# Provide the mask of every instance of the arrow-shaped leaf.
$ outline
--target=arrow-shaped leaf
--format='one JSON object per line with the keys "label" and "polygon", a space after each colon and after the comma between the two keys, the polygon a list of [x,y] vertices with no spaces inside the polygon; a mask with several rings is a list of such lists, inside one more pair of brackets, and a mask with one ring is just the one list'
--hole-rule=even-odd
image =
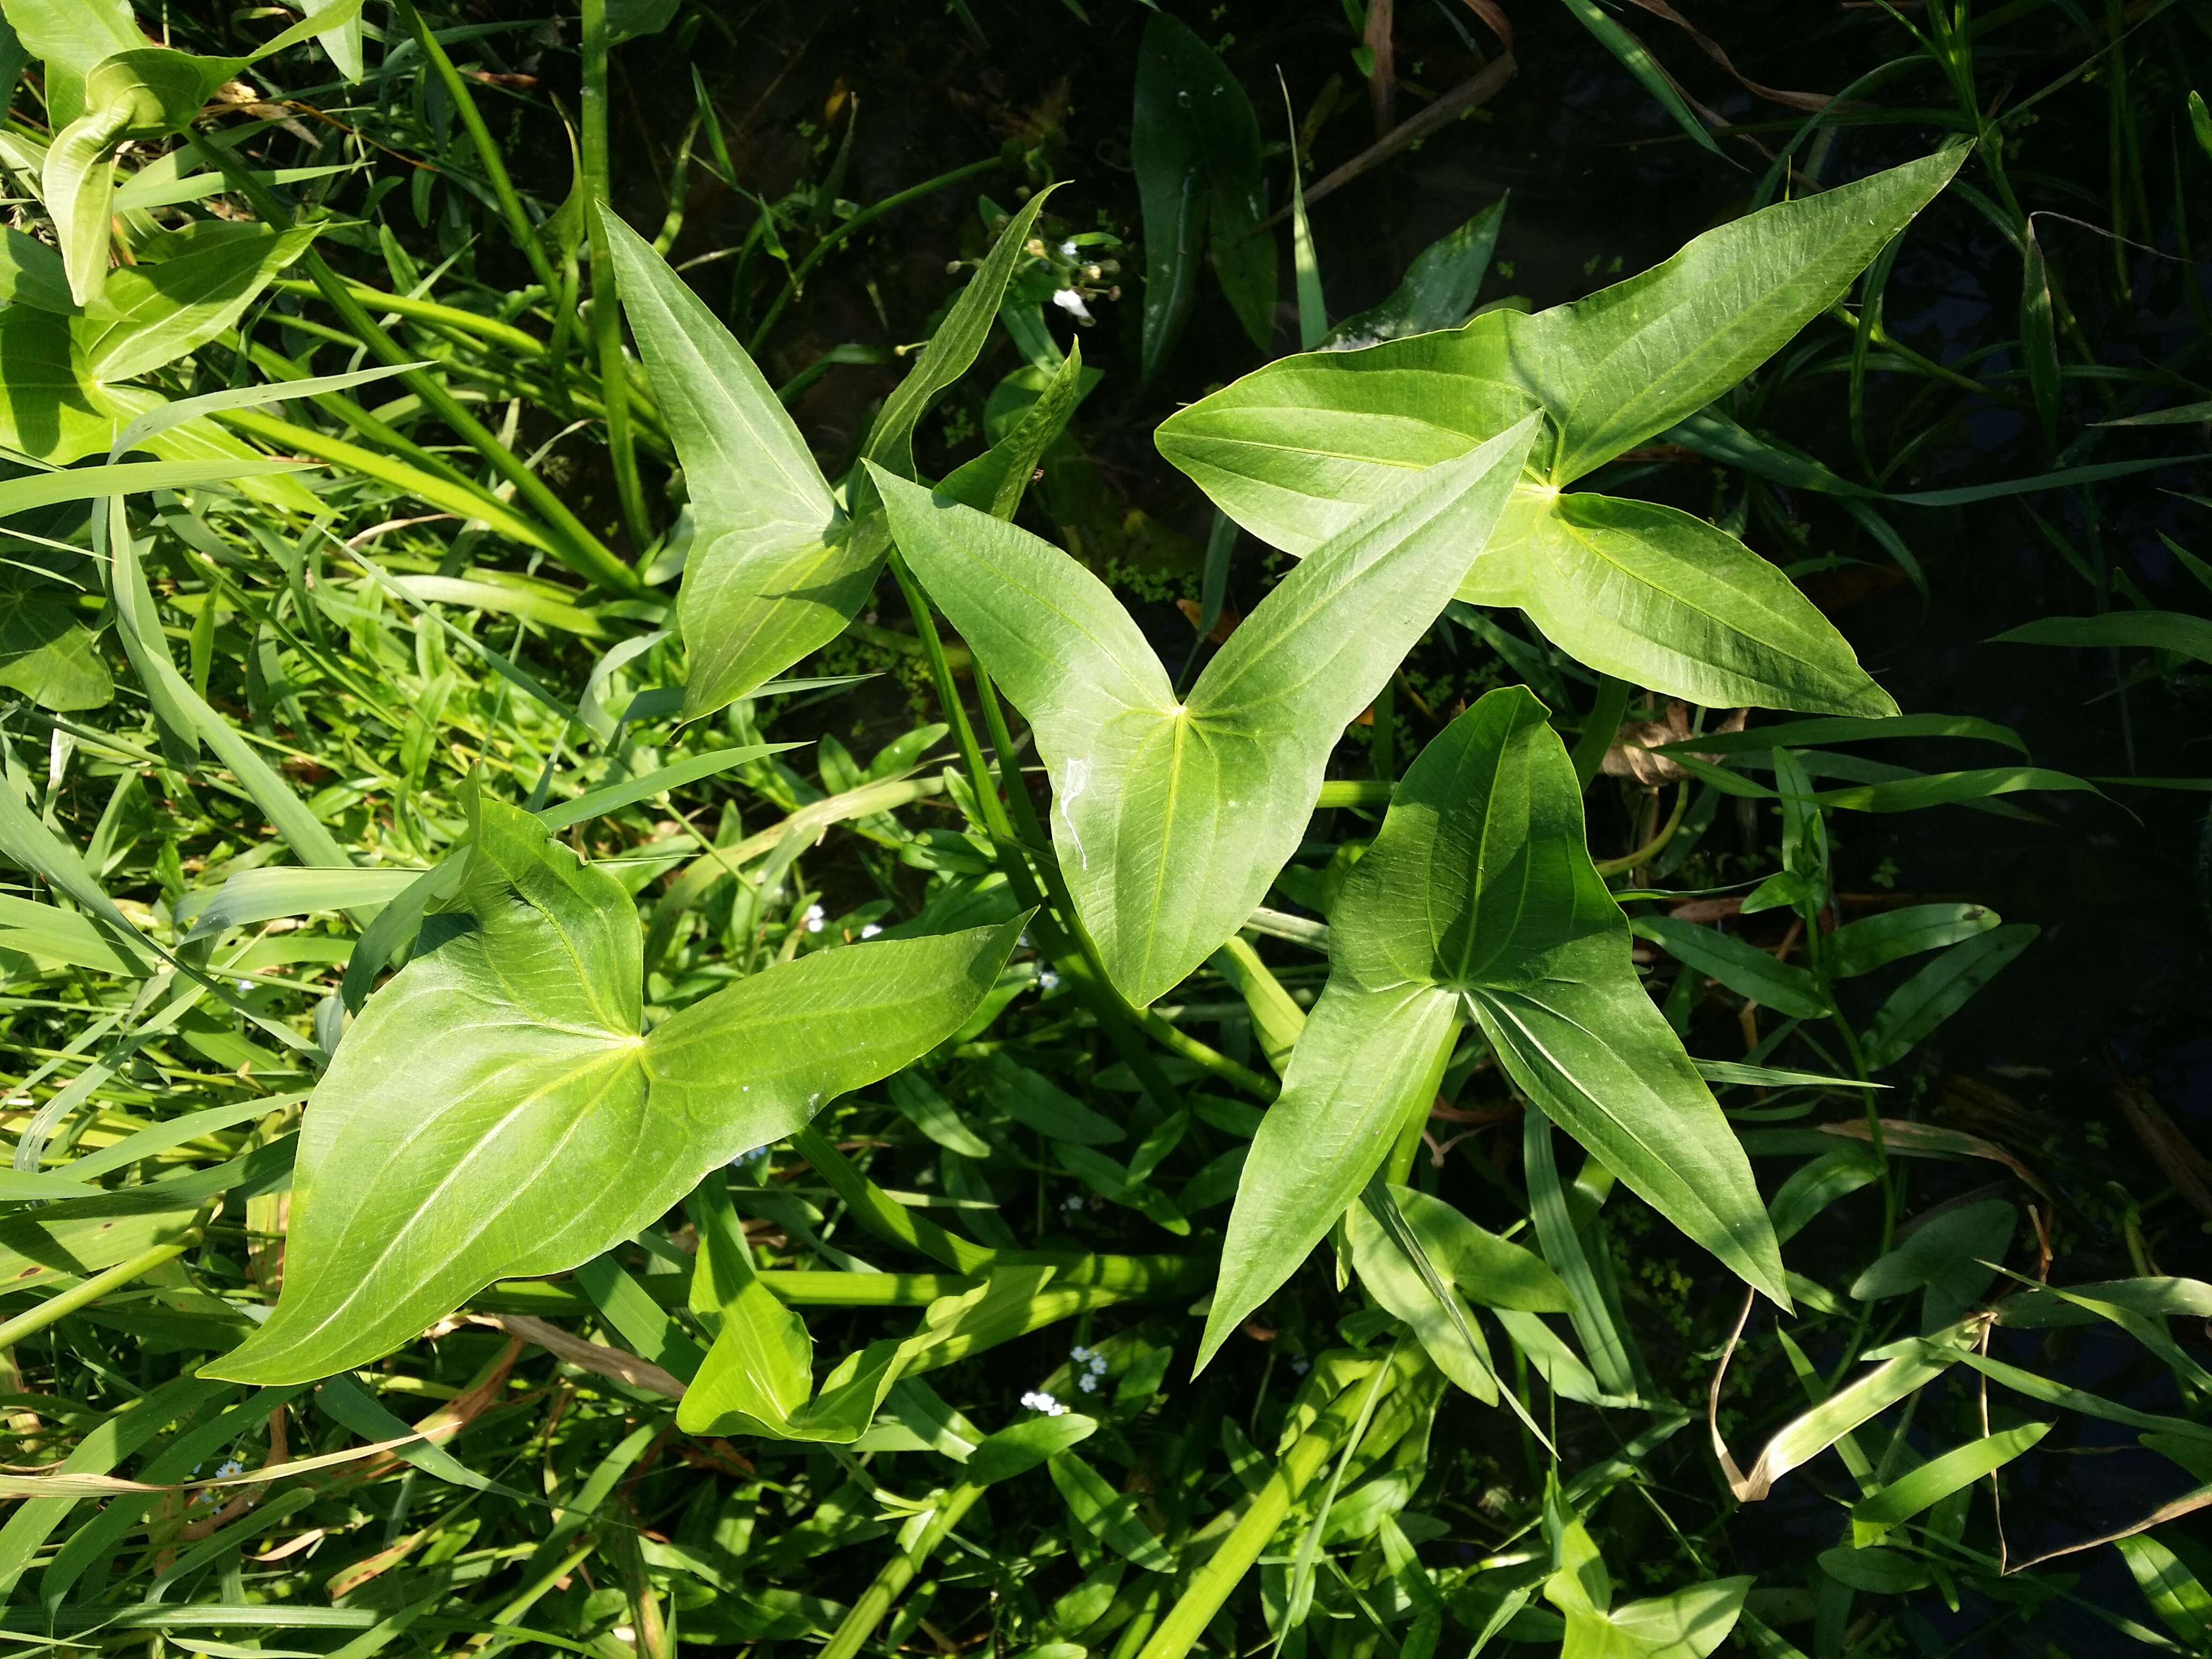
{"label": "arrow-shaped leaf", "polygon": [[1143,1006],[1182,981],[1233,933],[1294,851],[1342,728],[1370,702],[1437,612],[1489,534],[1535,431],[1533,418],[1449,463],[1409,479],[1295,570],[1254,610],[1181,701],[1145,637],[1104,585],[1073,559],[1029,533],[875,471],[897,544],[931,593],[1031,724],[1054,786],[1053,841],[1079,909],[1118,989]]}
{"label": "arrow-shaped leaf", "polygon": [[276,1314],[246,1344],[208,1369],[244,1382],[307,1380],[362,1364],[401,1345],[494,1279],[560,1272],[589,1260],[665,1212],[719,1163],[802,1127],[828,1100],[896,1071],[959,1028],[995,981],[1021,924],[826,950],[744,979],[644,1031],[641,934],[632,899],[611,874],[580,862],[528,812],[485,801],[458,895],[426,924],[419,955],[368,1002],[310,1102],[300,1143],[285,1288]]}
{"label": "arrow-shaped leaf", "polygon": [[1331,920],[1331,976],[1293,1055],[1281,1097],[1265,1116],[1245,1164],[1201,1353],[1202,1360],[1293,1272],[1360,1191],[1394,1137],[1460,1004],[1480,1024],[1513,1084],[1668,1218],[1771,1297],[1786,1299],[1778,1247],[1743,1152],[1695,1069],[1642,987],[1631,962],[1629,927],[1589,860],[1573,766],[1535,697],[1520,687],[1491,692],[1428,746],[1403,778],[1374,846],[1352,869]]}

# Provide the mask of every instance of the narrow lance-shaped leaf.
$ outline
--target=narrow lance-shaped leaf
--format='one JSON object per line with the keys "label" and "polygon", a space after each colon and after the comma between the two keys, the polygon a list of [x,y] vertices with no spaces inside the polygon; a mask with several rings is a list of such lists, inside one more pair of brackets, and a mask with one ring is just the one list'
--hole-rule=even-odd
{"label": "narrow lance-shaped leaf", "polygon": [[[687,720],[702,717],[749,692],[842,631],[872,591],[887,544],[865,501],[854,500],[855,523],[821,473],[798,428],[748,354],[663,258],[611,211],[604,211],[623,307],[684,471],[697,525],[678,602],[678,623],[690,656],[683,712]],[[1025,204],[877,421],[867,453],[901,474],[911,472],[911,433],[931,401],[974,362],[1043,198]]]}
{"label": "narrow lance-shaped leaf", "polygon": [[1331,976],[1293,1055],[1282,1096],[1264,1118],[1243,1170],[1200,1362],[1295,1270],[1360,1190],[1383,1154],[1456,1003],[1479,1022],[1512,1083],[1659,1211],[1759,1290],[1786,1304],[1778,1249],[1742,1150],[1696,1070],[1636,977],[1628,927],[1588,857],[1572,764],[1533,695],[1516,687],[1490,693],[1428,746],[1403,778],[1375,845],[1352,869],[1331,920]]}
{"label": "narrow lance-shaped leaf", "polygon": [[1413,479],[1293,572],[1253,611],[1180,702],[1150,645],[1105,586],[1073,560],[1029,533],[876,471],[899,546],[929,591],[1030,723],[1052,781],[1054,846],[1079,911],[1118,989],[1146,1005],[1179,982],[1233,933],[1293,852],[1344,725],[1370,702],[1443,605],[1463,568],[1488,536],[1535,429],[1529,420],[1452,463]]}
{"label": "narrow lance-shaped leaf", "polygon": [[896,1071],[957,1030],[994,982],[1021,924],[827,950],[744,980],[643,1031],[641,934],[632,900],[610,873],[580,863],[530,813],[483,802],[461,889],[448,909],[430,918],[417,957],[368,1004],[309,1103],[301,1141],[284,1292],[274,1316],[247,1343],[209,1368],[242,1381],[301,1380],[356,1365],[398,1346],[495,1278],[556,1273],[590,1259],[663,1212],[718,1164],[802,1127],[828,1100]]}

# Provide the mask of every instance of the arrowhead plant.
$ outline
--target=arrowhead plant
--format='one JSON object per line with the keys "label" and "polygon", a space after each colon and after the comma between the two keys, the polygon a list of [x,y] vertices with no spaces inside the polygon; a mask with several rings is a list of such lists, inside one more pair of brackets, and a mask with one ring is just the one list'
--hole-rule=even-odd
{"label": "arrowhead plant", "polygon": [[456,897],[426,924],[420,953],[369,1000],[307,1105],[298,1157],[284,1289],[271,1318],[208,1373],[252,1382],[301,1382],[362,1364],[398,1346],[497,1278],[560,1273],[592,1258],[672,1208],[717,1164],[800,1129],[830,1100],[900,1070],[960,1028],[997,980],[1022,922],[823,950],[744,979],[645,1029],[640,929],[632,898],[611,874],[582,862],[529,812],[484,800]]}

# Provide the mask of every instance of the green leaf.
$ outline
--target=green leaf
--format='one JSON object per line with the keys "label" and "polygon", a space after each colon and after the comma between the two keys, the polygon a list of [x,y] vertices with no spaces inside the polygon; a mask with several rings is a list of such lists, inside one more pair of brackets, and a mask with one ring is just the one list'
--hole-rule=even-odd
{"label": "green leaf", "polygon": [[1327,336],[1325,347],[1334,351],[1359,349],[1392,339],[1456,327],[1466,320],[1489,268],[1508,200],[1502,198],[1431,245],[1414,258],[1400,286],[1382,303],[1339,323]]}
{"label": "green leaf", "polygon": [[1828,972],[1837,979],[1867,974],[1905,957],[1946,946],[1997,927],[2001,918],[1987,907],[1963,902],[1910,906],[1868,916],[1838,928],[1826,939],[1824,949]]}
{"label": "green leaf", "polygon": [[1589,859],[1572,764],[1534,696],[1514,687],[1490,693],[1427,746],[1401,782],[1379,836],[1347,878],[1330,927],[1331,975],[1293,1057],[1283,1092],[1255,1134],[1229,1228],[1200,1362],[1294,1270],[1356,1195],[1383,1155],[1459,1000],[1480,1024],[1512,1083],[1675,1224],[1771,1297],[1785,1300],[1778,1251],[1744,1154],[1695,1069],[1634,974],[1627,924]]}
{"label": "green leaf", "polygon": [[1589,297],[1510,324],[1514,368],[1552,416],[1560,441],[1546,467],[1549,482],[1562,486],[1703,407],[1760,365],[1844,295],[1861,270],[1948,185],[1969,152],[1958,147],[1818,194],[1771,206],[1698,237],[1661,265]]}
{"label": "green leaf", "polygon": [[1849,1294],[1857,1301],[1880,1301],[1919,1290],[1926,1292],[1923,1328],[1933,1329],[1951,1324],[1978,1300],[1995,1278],[1996,1268],[1983,1264],[2000,1261],[2019,1223],[2018,1213],[2008,1200],[1992,1198],[1943,1212],[1929,1218],[1895,1249],[1870,1265],[1850,1285]]}
{"label": "green leaf", "polygon": [[1891,994],[1868,1028],[1862,1045],[1866,1065],[1875,1071],[1897,1063],[1966,1003],[2034,940],[2040,930],[2033,924],[2007,924],[1948,947]]}
{"label": "green leaf", "polygon": [[57,128],[76,119],[84,110],[84,78],[95,64],[117,53],[144,47],[148,39],[136,21],[130,0],[7,0],[6,16],[29,56],[42,62],[49,118]]}
{"label": "green leaf", "polygon": [[1814,978],[1808,970],[1780,962],[1766,951],[1718,930],[1671,916],[1639,917],[1632,925],[1637,936],[1659,945],[1679,961],[1717,980],[1737,994],[1785,1014],[1802,1018],[1822,1018],[1833,1012]]}
{"label": "green leaf", "polygon": [[957,1030],[995,980],[1021,922],[961,933],[828,949],[755,975],[641,1031],[641,937],[632,900],[610,874],[577,861],[531,814],[483,801],[461,888],[451,908],[434,917],[415,959],[368,1001],[312,1099],[301,1147],[284,1294],[267,1325],[213,1368],[246,1380],[308,1378],[356,1365],[398,1346],[495,1279],[555,1273],[589,1260],[665,1211],[718,1163],[801,1127],[827,1100],[893,1073]]}
{"label": "green leaf", "polygon": [[684,470],[695,518],[694,538],[677,605],[678,624],[690,654],[683,716],[700,719],[751,690],[843,630],[872,586],[880,556],[862,547],[792,419],[748,355],[665,260],[611,212],[603,210],[623,306]]}
{"label": "green leaf", "polygon": [[1566,1287],[1539,1255],[1478,1225],[1442,1199],[1411,1188],[1393,1184],[1389,1188],[1407,1223],[1432,1258],[1471,1301],[1487,1307],[1531,1312],[1565,1312],[1572,1304]]}
{"label": "green leaf", "polygon": [[2212,619],[2167,611],[2115,611],[2096,616],[2045,617],[1995,636],[1995,641],[2085,647],[2140,647],[2178,653],[2199,661],[2212,663]]}
{"label": "green leaf", "polygon": [[1862,1547],[1878,1542],[1886,1533],[1946,1497],[1976,1482],[2036,1445],[2053,1425],[2049,1423],[2029,1423],[2008,1431],[1992,1434],[1944,1453],[1893,1481],[1852,1507],[1853,1546]]}
{"label": "green leaf", "polygon": [[1595,0],[1565,0],[1568,9],[1659,103],[1682,131],[1713,155],[1722,155],[1717,143],[1676,84],[1639,39],[1601,7]]}
{"label": "green leaf", "polygon": [[[1053,190],[1049,187],[1031,197],[1007,223],[974,277],[954,302],[905,378],[884,403],[862,448],[862,459],[904,479],[914,477],[913,434],[931,404],[971,367],[988,338],[1017,264],[1031,258],[1027,250],[1036,217]],[[866,498],[865,472],[853,482],[854,514],[865,517],[873,505]]]}
{"label": "green leaf", "polygon": [[132,49],[118,52],[91,67],[83,82],[84,112],[57,132],[40,169],[40,193],[54,223],[73,298],[82,307],[100,296],[106,276],[116,178],[116,148],[123,139],[161,137],[183,127],[237,66],[237,60],[203,58],[146,44],[142,35]]}
{"label": "green leaf", "polygon": [[42,708],[58,713],[100,708],[113,699],[113,682],[90,630],[77,621],[65,589],[55,583],[39,581],[15,567],[0,567],[0,687],[22,693]]}
{"label": "green leaf", "polygon": [[983,1438],[969,1458],[963,1474],[967,1482],[980,1486],[998,1484],[1039,1467],[1097,1432],[1097,1420],[1078,1413],[1066,1412],[1016,1424]]}
{"label": "green leaf", "polygon": [[2132,1576],[2154,1611],[2183,1643],[2198,1652],[2212,1643],[2212,1593],[2166,1545],[2147,1532],[2114,1540]]}
{"label": "green leaf", "polygon": [[1844,637],[1779,569],[1727,532],[1674,507],[1594,495],[1518,492],[1491,549],[1477,561],[1458,597],[1477,605],[1517,606],[1554,643],[1590,668],[1711,708],[1755,705],[1863,716],[1893,715],[1895,702],[1865,674]]}
{"label": "green leaf", "polygon": [[1176,1571],[1176,1560],[1135,1513],[1143,1494],[1117,1492],[1089,1463],[1070,1450],[1054,1456],[1045,1467],[1074,1518],[1102,1542],[1135,1565],[1150,1571],[1165,1574]]}
{"label": "green leaf", "polygon": [[0,301],[64,315],[79,309],[70,291],[66,270],[56,250],[20,230],[9,228],[0,234]]}
{"label": "green leaf", "polygon": [[321,227],[312,224],[276,233],[258,224],[201,222],[185,231],[163,233],[140,252],[140,263],[112,273],[74,326],[83,345],[87,371],[95,381],[106,382],[132,378],[177,360],[232,327],[255,297],[309,246]]}
{"label": "green leaf", "polygon": [[1534,428],[1525,422],[1454,464],[1420,476],[1289,575],[1251,612],[1180,702],[1152,648],[1105,586],[1077,562],[1031,535],[876,471],[899,546],[932,595],[1035,728],[1038,750],[1053,781],[1054,848],[1115,988],[1142,1006],[1177,984],[1237,930],[1294,850],[1343,726],[1368,703],[1443,604],[1470,554],[1486,538]]}
{"label": "green leaf", "polygon": [[1487,1406],[1498,1402],[1498,1383],[1474,1313],[1450,1282],[1432,1282],[1365,1203],[1355,1203],[1346,1212],[1346,1237],[1355,1273],[1375,1302],[1409,1326],[1428,1356],[1452,1382]]}
{"label": "green leaf", "polygon": [[1389,471],[1431,465],[1500,431],[1533,403],[1547,412],[1553,432],[1532,461],[1532,477],[1557,489],[1697,411],[1759,366],[1842,295],[1856,275],[1948,180],[1966,153],[1954,149],[1814,196],[1768,208],[1699,236],[1661,265],[1577,302],[1534,314],[1490,312],[1455,331],[1389,343],[1368,350],[1295,356],[1267,366],[1170,416],[1157,434],[1160,449],[1247,529],[1288,551],[1302,552],[1340,527],[1345,514],[1388,489]]}
{"label": "green leaf", "polygon": [[1189,318],[1207,250],[1224,292],[1254,344],[1265,351],[1272,335],[1278,253],[1271,234],[1258,229],[1267,215],[1258,121],[1244,90],[1214,52],[1186,23],[1157,10],[1146,21],[1135,79],[1130,155],[1139,189],[1146,267],[1140,361],[1142,379],[1150,382],[1161,372]]}
{"label": "green leaf", "polygon": [[1629,1602],[1607,1611],[1589,1606],[1562,1605],[1567,1629],[1559,1659],[1706,1659],[1734,1630],[1753,1579],[1747,1576],[1708,1582],[1664,1596]]}

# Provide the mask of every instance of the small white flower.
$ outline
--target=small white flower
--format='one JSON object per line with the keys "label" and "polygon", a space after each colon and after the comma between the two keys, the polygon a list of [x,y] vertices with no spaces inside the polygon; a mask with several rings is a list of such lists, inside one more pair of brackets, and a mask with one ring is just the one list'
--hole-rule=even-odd
{"label": "small white flower", "polygon": [[742,1170],[761,1156],[767,1149],[764,1145],[749,1149],[740,1153],[731,1161],[731,1168]]}
{"label": "small white flower", "polygon": [[1310,1363],[1305,1358],[1293,1358],[1291,1363],[1291,1368],[1294,1375],[1302,1376],[1307,1374],[1310,1368]]}
{"label": "small white flower", "polygon": [[1086,1392],[1095,1392],[1098,1385],[1098,1381],[1096,1376],[1086,1372],[1079,1376],[1077,1381],[1079,1388]]}
{"label": "small white flower", "polygon": [[864,925],[860,930],[860,936],[862,939],[874,939],[884,931],[878,924],[871,922]]}
{"label": "small white flower", "polygon": [[250,994],[254,988],[252,981],[245,979],[240,979],[236,981],[236,989],[242,994]]}
{"label": "small white flower", "polygon": [[1053,1417],[1065,1413],[1069,1408],[1049,1394],[1040,1390],[1032,1390],[1024,1393],[1020,1403],[1026,1407]]}
{"label": "small white flower", "polygon": [[1073,260],[1077,257],[1077,246],[1073,240],[1066,240],[1060,246],[1060,253],[1062,258]]}
{"label": "small white flower", "polygon": [[242,1473],[243,1465],[235,1460],[227,1460],[220,1465],[216,1473],[216,1478],[227,1478]]}
{"label": "small white flower", "polygon": [[817,933],[823,930],[824,924],[824,908],[818,902],[810,906],[805,916],[805,923],[807,933]]}
{"label": "small white flower", "polygon": [[1080,293],[1073,289],[1062,289],[1054,293],[1051,302],[1070,315],[1084,321],[1092,320]]}
{"label": "small white flower", "polygon": [[1070,1356],[1072,1360],[1079,1364],[1088,1361],[1091,1355],[1091,1350],[1079,1345],[1071,1348]]}
{"label": "small white flower", "polygon": [[1089,1357],[1088,1366],[1090,1372],[1096,1376],[1103,1376],[1108,1367],[1106,1357],[1102,1354],[1093,1353]]}
{"label": "small white flower", "polygon": [[1044,969],[1039,973],[1036,982],[1041,992],[1048,992],[1056,988],[1060,982],[1060,975],[1050,969]]}
{"label": "small white flower", "polygon": [[1085,1207],[1085,1199],[1081,1194],[1072,1194],[1064,1201],[1064,1209],[1072,1213],[1080,1211]]}

